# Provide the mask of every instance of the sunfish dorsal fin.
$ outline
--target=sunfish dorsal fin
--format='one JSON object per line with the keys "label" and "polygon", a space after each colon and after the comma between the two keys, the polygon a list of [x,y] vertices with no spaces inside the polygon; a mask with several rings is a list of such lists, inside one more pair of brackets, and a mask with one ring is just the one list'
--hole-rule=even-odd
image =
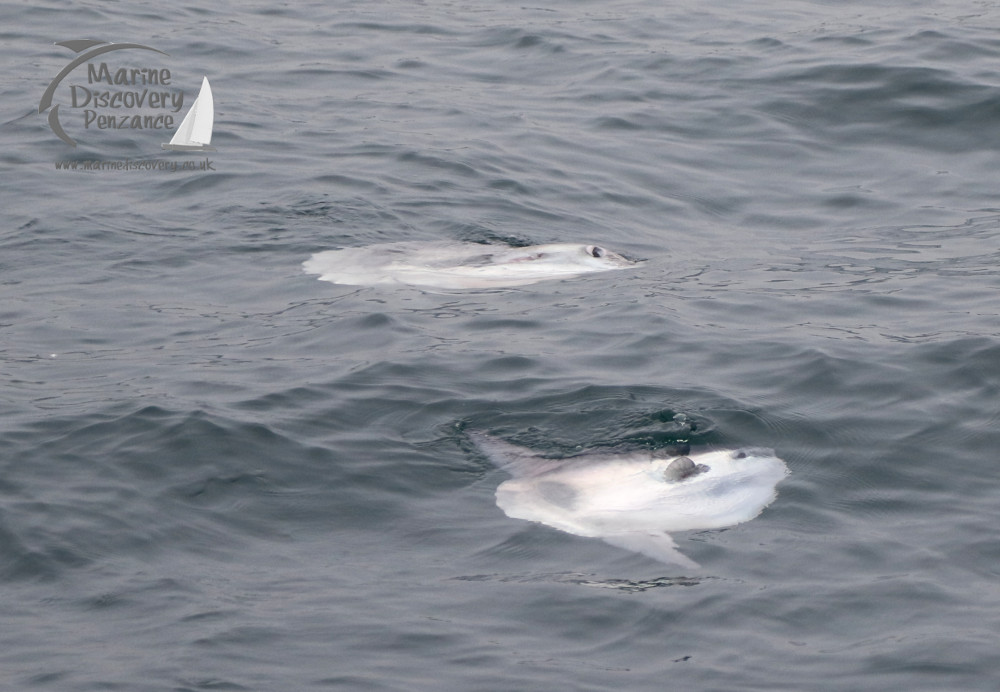
{"label": "sunfish dorsal fin", "polygon": [[534,477],[565,465],[565,459],[548,459],[527,448],[511,444],[487,434],[471,429],[464,432],[475,445],[494,465],[518,478]]}

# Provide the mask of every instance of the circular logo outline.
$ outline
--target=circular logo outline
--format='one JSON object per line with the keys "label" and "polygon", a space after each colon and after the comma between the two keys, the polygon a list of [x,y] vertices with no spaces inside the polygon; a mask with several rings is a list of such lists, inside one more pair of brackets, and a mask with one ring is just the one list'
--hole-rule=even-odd
{"label": "circular logo outline", "polygon": [[[51,106],[55,90],[63,79],[78,66],[97,56],[113,51],[129,49],[139,49],[153,51],[169,57],[168,53],[145,45],[134,43],[111,43],[104,41],[82,39],[58,42],[54,44],[68,48],[74,52],[79,53],[95,46],[102,46],[79,56],[71,61],[63,70],[59,72],[46,89],[39,103],[38,111],[39,115]],[[50,127],[57,136],[69,145],[76,147],[77,143],[65,131],[62,127],[58,117],[59,104],[56,104],[49,113],[48,120]]]}

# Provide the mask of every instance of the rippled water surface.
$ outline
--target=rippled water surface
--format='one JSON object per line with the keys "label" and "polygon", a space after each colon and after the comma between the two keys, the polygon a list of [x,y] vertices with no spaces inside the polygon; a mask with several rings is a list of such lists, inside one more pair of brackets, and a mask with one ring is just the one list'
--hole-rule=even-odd
{"label": "rippled water surface", "polygon": [[[766,3],[553,2],[546,3],[61,3],[1,4],[5,62],[0,78],[0,378],[0,681],[6,690],[996,690],[999,619],[1000,277],[1000,8],[994,2]],[[681,550],[703,566],[693,571],[503,515],[492,495],[503,479],[461,434],[470,426],[557,457],[606,447],[772,446],[792,470],[772,506],[743,526],[674,535]],[[319,250],[408,241],[601,244],[641,263],[635,268],[503,290],[431,292],[409,287],[332,285],[302,272],[301,262]],[[55,92],[71,148],[37,111],[42,92],[76,54],[55,42],[77,39],[140,43],[168,54],[135,50],[103,55],[110,68],[168,68],[187,109],[204,74],[215,92],[214,152],[162,152],[171,130],[87,128],[70,88],[89,84],[82,65]],[[117,163],[199,162],[206,170],[114,170]]]}

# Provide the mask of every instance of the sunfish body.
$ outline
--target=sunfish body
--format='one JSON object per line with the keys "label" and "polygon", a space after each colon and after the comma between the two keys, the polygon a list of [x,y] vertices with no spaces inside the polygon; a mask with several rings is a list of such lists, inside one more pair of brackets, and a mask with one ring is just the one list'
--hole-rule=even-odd
{"label": "sunfish body", "polygon": [[350,285],[400,284],[420,287],[446,289],[476,289],[521,286],[545,280],[575,277],[586,273],[606,271],[634,266],[634,262],[600,246],[572,244],[550,244],[517,248],[502,246],[455,242],[401,242],[318,252],[302,264],[308,274],[318,274],[320,280]]}
{"label": "sunfish body", "polygon": [[695,569],[699,565],[679,552],[669,532],[729,527],[755,518],[776,496],[776,485],[789,473],[785,463],[769,449],[757,448],[718,450],[683,457],[663,455],[647,451],[624,454],[589,454],[554,460],[479,432],[467,432],[472,442],[496,465],[514,476],[496,489],[496,503],[509,517],[537,522],[575,535],[599,538],[615,546],[641,553],[660,561]]}

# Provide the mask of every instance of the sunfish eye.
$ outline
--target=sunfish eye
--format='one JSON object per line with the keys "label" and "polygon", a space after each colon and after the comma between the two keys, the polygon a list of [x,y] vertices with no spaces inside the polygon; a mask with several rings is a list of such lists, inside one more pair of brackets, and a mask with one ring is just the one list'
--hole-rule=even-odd
{"label": "sunfish eye", "polygon": [[600,258],[604,256],[605,252],[604,249],[598,246],[587,246],[586,250],[588,254],[596,258]]}

